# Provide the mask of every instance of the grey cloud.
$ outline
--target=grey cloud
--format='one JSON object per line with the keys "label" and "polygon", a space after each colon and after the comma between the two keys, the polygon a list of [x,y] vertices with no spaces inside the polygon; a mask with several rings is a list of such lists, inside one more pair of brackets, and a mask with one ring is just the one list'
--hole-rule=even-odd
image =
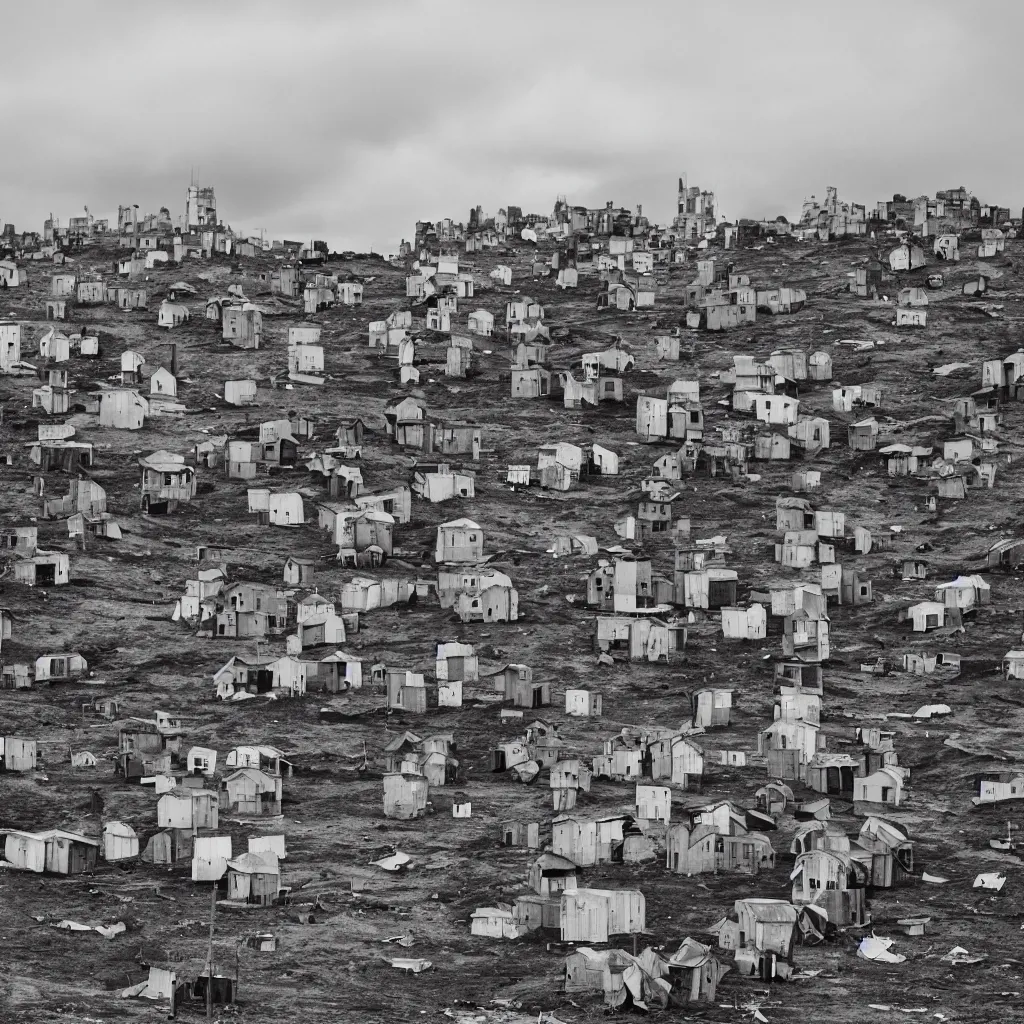
{"label": "grey cloud", "polygon": [[728,216],[794,215],[803,197],[836,183],[844,197],[870,204],[897,191],[916,194],[963,183],[983,197],[1019,208],[1024,194],[1016,169],[1024,148],[1014,131],[1022,73],[977,25],[998,25],[1000,38],[1016,39],[1024,14],[1016,2],[980,3],[967,10],[947,0],[846,4],[801,0],[776,3],[730,0],[704,5],[663,0],[624,7],[610,2],[395,2],[213,3],[170,0],[157,4],[38,1],[4,10],[5,61],[0,77],[15,84],[19,103],[0,114],[6,156],[0,168],[0,218],[36,229],[51,210],[64,220],[87,204],[96,215],[114,215],[119,201],[180,211],[191,168],[217,189],[219,210],[236,228],[265,229],[275,237],[323,237],[336,247],[392,249],[419,217],[464,216],[476,202],[491,210],[509,203],[545,212],[561,192],[577,203],[637,205],[659,220],[672,215],[676,177],[685,169],[694,183],[715,189]]}

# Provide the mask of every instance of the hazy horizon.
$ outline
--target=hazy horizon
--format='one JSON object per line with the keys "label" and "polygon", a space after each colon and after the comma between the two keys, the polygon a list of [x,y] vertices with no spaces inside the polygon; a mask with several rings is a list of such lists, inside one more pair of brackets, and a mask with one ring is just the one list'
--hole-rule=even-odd
{"label": "hazy horizon", "polygon": [[[51,211],[63,224],[88,206],[94,216],[116,218],[118,204],[137,203],[145,214],[166,206],[177,221],[192,172],[216,190],[219,216],[235,228],[276,238],[325,239],[333,249],[394,251],[418,219],[463,221],[478,203],[490,214],[510,204],[547,214],[560,193],[578,205],[642,206],[653,222],[672,220],[678,176],[716,193],[724,217],[796,217],[804,198],[835,184],[842,199],[870,206],[899,192],[912,197],[963,184],[982,200],[1021,210],[1024,188],[1016,171],[1024,145],[1013,133],[981,139],[975,125],[982,106],[988,123],[1011,125],[1022,74],[1011,61],[996,57],[979,25],[998,26],[1001,37],[1015,38],[1024,21],[1024,7],[1002,0],[972,5],[969,18],[953,2],[908,0],[897,8],[870,0],[854,9],[800,0],[769,8],[752,0],[725,0],[708,9],[681,1],[636,5],[522,2],[513,11],[461,0],[363,4],[308,2],[288,12],[264,3],[210,5],[184,0],[149,8],[120,1],[40,2],[4,11],[5,64],[0,76],[18,99],[0,118],[9,156],[0,169],[0,220],[37,232]],[[74,56],[53,60],[55,40],[74,40]],[[890,42],[898,30],[906,41],[899,51]]]}

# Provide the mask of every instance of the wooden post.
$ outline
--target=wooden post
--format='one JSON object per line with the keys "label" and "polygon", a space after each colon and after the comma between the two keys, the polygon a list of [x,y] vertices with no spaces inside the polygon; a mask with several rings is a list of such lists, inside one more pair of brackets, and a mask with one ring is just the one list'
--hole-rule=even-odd
{"label": "wooden post", "polygon": [[209,935],[208,958],[207,962],[208,968],[207,1013],[207,1020],[213,1020],[213,977],[214,973],[213,954],[214,922],[216,902],[217,883],[214,879],[211,891],[211,905]]}

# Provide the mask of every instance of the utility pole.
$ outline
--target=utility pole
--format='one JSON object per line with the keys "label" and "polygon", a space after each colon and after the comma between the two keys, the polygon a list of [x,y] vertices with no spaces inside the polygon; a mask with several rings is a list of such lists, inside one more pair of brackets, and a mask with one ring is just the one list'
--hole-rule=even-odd
{"label": "utility pole", "polygon": [[209,936],[208,955],[207,963],[208,967],[207,1010],[207,1020],[211,1021],[213,1017],[213,977],[214,973],[213,956],[214,923],[217,887],[217,882],[213,881],[211,892],[211,902]]}

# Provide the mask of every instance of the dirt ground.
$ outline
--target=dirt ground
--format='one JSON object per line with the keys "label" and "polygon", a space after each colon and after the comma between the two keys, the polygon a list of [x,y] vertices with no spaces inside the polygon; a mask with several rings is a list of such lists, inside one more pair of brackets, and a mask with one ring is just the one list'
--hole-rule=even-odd
{"label": "dirt ground", "polygon": [[[293,411],[316,417],[317,437],[303,452],[323,450],[340,420],[360,414],[370,427],[363,446],[363,477],[371,490],[409,481],[413,458],[388,442],[381,414],[386,402],[410,392],[445,419],[475,421],[484,432],[474,500],[433,505],[414,498],[411,523],[396,529],[402,553],[381,574],[408,579],[435,574],[431,551],[438,523],[467,514],[483,526],[486,551],[519,588],[520,621],[467,626],[432,601],[367,614],[344,648],[367,661],[431,671],[436,641],[471,641],[486,662],[526,662],[553,690],[546,717],[559,724],[568,755],[592,756],[622,725],[677,725],[689,716],[688,692],[708,680],[735,689],[733,724],[702,737],[708,766],[703,793],[676,793],[679,809],[723,797],[751,807],[765,767],[719,768],[717,749],[756,751],[756,733],[772,720],[772,656],[782,651],[777,631],[764,642],[725,641],[714,616],[692,628],[685,654],[670,665],[597,665],[583,595],[595,557],[554,558],[546,552],[556,531],[593,534],[604,547],[619,542],[611,524],[638,505],[641,479],[668,446],[640,444],[634,430],[636,396],[663,393],[672,380],[699,378],[707,432],[752,421],[729,412],[718,376],[739,352],[763,357],[786,346],[832,353],[834,381],[801,386],[801,409],[831,420],[832,448],[802,463],[823,472],[813,504],[847,512],[847,530],[900,528],[893,551],[836,555],[874,583],[874,603],[831,611],[832,660],[826,671],[822,722],[831,750],[858,725],[944,701],[954,714],[932,722],[892,719],[900,761],[912,771],[906,804],[890,815],[915,840],[914,866],[949,880],[874,891],[869,905],[876,934],[893,936],[908,961],[893,967],[856,958],[861,929],[794,953],[804,979],[770,987],[727,975],[715,1006],[655,1012],[663,1020],[747,1021],[755,1005],[770,1022],[934,1020],[980,1022],[1024,1020],[1023,878],[1017,858],[988,849],[1018,808],[972,809],[973,773],[1024,757],[1020,687],[999,674],[1002,655],[1020,643],[1024,600],[1018,575],[985,572],[983,554],[995,539],[1020,534],[1022,406],[1004,407],[995,486],[927,511],[925,481],[888,478],[878,454],[850,452],[845,417],[831,408],[831,387],[868,382],[883,388],[882,433],[905,443],[935,445],[952,435],[952,401],[981,387],[981,360],[1005,355],[1020,345],[1024,264],[1019,241],[986,265],[999,272],[984,303],[961,296],[961,285],[980,270],[973,257],[885,282],[889,297],[938,268],[947,275],[944,290],[930,293],[926,329],[894,329],[894,304],[857,299],[847,292],[850,272],[878,251],[865,241],[719,252],[759,286],[786,284],[808,291],[805,309],[726,334],[682,331],[687,353],[680,363],[658,362],[653,339],[680,324],[693,264],[671,268],[653,310],[637,313],[598,311],[596,273],[563,294],[548,280],[531,281],[532,252],[462,256],[480,283],[460,314],[484,307],[501,322],[513,291],[539,298],[555,337],[552,365],[562,368],[618,337],[632,345],[638,365],[624,377],[625,402],[572,413],[553,400],[513,401],[508,393],[509,344],[496,336],[479,347],[477,377],[446,379],[443,343],[421,346],[421,384],[400,387],[395,365],[368,350],[366,324],[406,305],[403,272],[374,257],[336,260],[328,268],[366,281],[366,301],[306,318],[299,304],[259,294],[257,275],[276,260],[190,262],[149,273],[149,311],[74,307],[70,324],[100,330],[102,358],[70,361],[71,385],[82,394],[117,376],[121,350],[141,351],[150,370],[168,360],[167,340],[177,341],[182,418],[150,418],[140,433],[105,429],[83,412],[65,418],[97,448],[95,471],[124,539],[75,547],[63,521],[42,521],[26,447],[43,418],[31,405],[32,377],[0,377],[0,444],[15,460],[1,469],[0,526],[38,524],[40,547],[71,553],[71,584],[42,591],[0,576],[0,604],[15,614],[14,637],[3,644],[4,664],[73,649],[87,656],[92,674],[87,683],[0,692],[0,734],[37,737],[46,763],[35,775],[0,775],[0,828],[77,828],[97,837],[104,820],[124,819],[146,840],[157,830],[154,794],[113,776],[118,723],[82,717],[81,703],[103,693],[118,697],[124,718],[163,710],[184,716],[188,745],[273,744],[286,751],[296,771],[285,783],[283,821],[227,824],[236,853],[259,831],[287,836],[282,882],[293,889],[292,906],[217,912],[215,950],[217,966],[239,973],[239,1002],[217,1018],[252,1022],[413,1021],[503,998],[578,1024],[605,1016],[600,997],[572,999],[562,992],[563,955],[536,935],[512,942],[470,936],[469,913],[524,892],[529,853],[499,846],[498,822],[511,816],[548,823],[552,807],[545,777],[528,787],[489,771],[489,750],[521,731],[482,690],[461,708],[385,718],[379,693],[225,704],[215,701],[211,675],[235,653],[255,653],[249,642],[198,638],[170,615],[195,567],[197,545],[222,548],[231,580],[279,581],[288,554],[317,558],[316,588],[331,596],[354,572],[338,568],[313,504],[327,493],[302,467],[271,479],[305,494],[308,524],[299,530],[258,527],[246,509],[246,483],[200,468],[197,499],[170,517],[141,516],[137,456],[161,448],[185,454],[206,435],[229,434]],[[150,1021],[165,1015],[158,1006],[117,996],[152,963],[198,973],[206,953],[210,890],[191,883],[189,868],[109,867],[66,879],[0,869],[0,1021]],[[687,935],[708,941],[707,929],[745,895],[788,897],[794,818],[784,815],[772,837],[778,866],[763,876],[671,877],[661,864],[605,866],[585,872],[586,885],[641,888],[646,898],[648,943],[672,952]],[[726,533],[743,603],[749,588],[802,575],[773,563],[775,501],[802,460],[754,463],[757,482],[688,477],[675,504],[699,538]],[[411,823],[383,818],[381,748],[403,728],[453,729],[472,819],[454,819],[441,810]],[[570,493],[511,492],[503,482],[508,463],[536,463],[538,445],[558,440],[607,446],[621,455],[619,478],[588,480]],[[983,571],[993,596],[958,636],[914,635],[897,613],[957,574]],[[233,283],[278,312],[264,317],[264,345],[257,353],[230,349],[203,315],[205,300]],[[286,369],[287,327],[308,320],[322,325],[328,383],[273,389],[270,377]],[[23,358],[34,363],[52,266],[31,263],[28,286],[2,295],[0,313],[23,322]],[[941,650],[962,655],[959,677],[861,674],[861,662]],[[171,283],[184,279],[199,290],[189,323],[168,333],[156,327],[156,309]],[[581,813],[598,816],[632,808],[632,787],[604,781],[579,800]],[[585,683],[604,695],[604,718],[583,721],[564,715],[564,690]],[[258,407],[239,411],[220,400],[225,378],[258,378]],[[124,921],[128,931],[112,939],[50,927],[64,917],[91,924]],[[929,579],[904,583],[893,567],[928,543]],[[397,848],[412,856],[412,870],[395,877],[368,865]],[[76,268],[110,271],[116,249],[98,246],[82,253]],[[894,922],[915,914],[932,918],[925,937],[900,936]],[[387,956],[425,957],[434,967],[416,976],[393,969]],[[956,944],[986,958],[972,967],[953,967],[940,958]],[[666,537],[648,549],[657,571],[672,574],[672,546]],[[500,261],[513,265],[513,288],[493,287],[486,274]],[[971,888],[979,871],[1008,876],[999,894]],[[277,936],[276,952],[256,952],[243,939],[264,930]],[[69,753],[87,748],[100,760],[94,769],[71,769]],[[354,714],[341,725],[319,720],[327,702]],[[67,493],[67,475],[49,473],[46,495]],[[971,365],[944,378],[930,368],[956,360]],[[837,820],[853,832],[861,820],[842,807]],[[857,351],[843,340],[873,340],[876,347]],[[383,941],[406,934],[414,941],[405,949]],[[944,744],[953,735],[977,755]],[[356,771],[365,744],[370,768]]]}

